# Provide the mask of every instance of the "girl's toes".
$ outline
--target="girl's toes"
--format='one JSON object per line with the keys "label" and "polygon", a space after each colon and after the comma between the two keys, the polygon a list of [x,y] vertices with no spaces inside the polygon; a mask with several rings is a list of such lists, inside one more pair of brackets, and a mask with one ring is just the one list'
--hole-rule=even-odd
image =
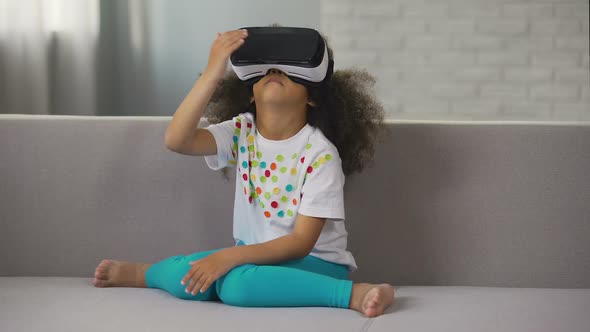
{"label": "girl's toes", "polygon": [[97,287],[107,287],[108,285],[106,280],[98,279],[99,278],[94,278],[93,281],[94,286]]}
{"label": "girl's toes", "polygon": [[107,279],[108,271],[105,269],[101,269],[97,268],[95,271],[94,276],[95,277],[99,279]]}
{"label": "girl's toes", "polygon": [[110,260],[106,259],[104,259],[98,264],[97,269],[102,269],[100,270],[107,269],[111,264]]}
{"label": "girl's toes", "polygon": [[378,315],[377,310],[376,308],[369,308],[365,310],[365,316],[368,317],[374,317]]}

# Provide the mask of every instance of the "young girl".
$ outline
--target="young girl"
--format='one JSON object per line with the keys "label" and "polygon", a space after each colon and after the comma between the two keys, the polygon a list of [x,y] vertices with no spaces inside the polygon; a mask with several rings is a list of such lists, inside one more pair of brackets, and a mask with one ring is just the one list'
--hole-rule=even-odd
{"label": "young girl", "polygon": [[[220,300],[227,304],[248,307],[324,306],[354,309],[368,317],[380,316],[393,302],[394,290],[390,284],[353,283],[347,275],[358,268],[352,255],[347,249],[343,193],[345,175],[362,169],[372,157],[375,134],[383,117],[381,105],[365,90],[375,80],[365,71],[337,71],[319,87],[296,83],[281,71],[273,69],[253,85],[243,84],[233,72],[225,74],[229,56],[244,43],[248,31],[237,30],[218,34],[212,45],[207,67],[175,113],[166,133],[165,144],[170,150],[189,155],[204,155],[208,166],[214,170],[232,166],[236,171],[236,185],[233,234],[237,244],[232,247],[170,257],[154,264],[104,260],[96,268],[94,282],[95,287],[145,287],[162,289],[182,299],[205,301]],[[208,120],[214,124],[204,128],[195,128],[210,101]],[[329,59],[333,59],[332,50],[328,47]]]}

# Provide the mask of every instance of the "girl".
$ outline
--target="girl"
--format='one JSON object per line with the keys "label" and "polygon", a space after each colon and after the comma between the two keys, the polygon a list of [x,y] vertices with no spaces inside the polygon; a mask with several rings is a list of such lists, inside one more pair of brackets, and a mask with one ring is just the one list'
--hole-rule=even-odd
{"label": "girl", "polygon": [[[145,287],[162,289],[182,299],[205,301],[217,299],[234,306],[329,306],[356,310],[368,317],[380,316],[393,303],[394,289],[390,284],[353,283],[347,275],[358,268],[352,254],[346,250],[347,234],[344,224],[343,190],[345,175],[362,170],[366,162],[372,158],[375,135],[383,117],[382,107],[367,91],[367,85],[374,83],[374,78],[364,71],[337,71],[319,87],[296,83],[279,70],[272,69],[254,85],[243,84],[232,71],[225,76],[229,56],[245,42],[247,30],[236,30],[218,34],[212,45],[207,67],[176,111],[166,133],[165,146],[176,152],[189,155],[204,155],[208,166],[214,170],[232,166],[236,171],[236,186],[233,234],[237,244],[232,247],[170,257],[154,264],[104,260],[97,266],[93,283],[97,287]],[[208,120],[214,124],[206,128],[195,128],[210,101]],[[328,46],[329,59],[333,60],[332,51]]]}

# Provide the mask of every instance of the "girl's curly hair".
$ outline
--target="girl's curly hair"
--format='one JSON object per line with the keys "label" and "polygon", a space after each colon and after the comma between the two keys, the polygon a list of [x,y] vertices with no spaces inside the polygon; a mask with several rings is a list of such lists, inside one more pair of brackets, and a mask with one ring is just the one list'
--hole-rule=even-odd
{"label": "girl's curly hair", "polygon": [[[345,175],[361,171],[373,158],[376,140],[379,136],[384,116],[383,108],[371,89],[376,82],[375,78],[364,69],[335,70],[333,76],[325,83],[318,87],[306,86],[309,98],[317,104],[313,107],[308,105],[307,120],[309,124],[320,129],[327,138],[335,145],[342,160],[343,171]],[[253,93],[252,86],[242,83],[234,72],[230,70],[219,84],[211,98],[209,107],[205,115],[209,123],[218,123],[231,119],[241,113],[249,112],[256,116],[255,104],[250,102]],[[333,50],[328,46],[329,59],[333,59]]]}

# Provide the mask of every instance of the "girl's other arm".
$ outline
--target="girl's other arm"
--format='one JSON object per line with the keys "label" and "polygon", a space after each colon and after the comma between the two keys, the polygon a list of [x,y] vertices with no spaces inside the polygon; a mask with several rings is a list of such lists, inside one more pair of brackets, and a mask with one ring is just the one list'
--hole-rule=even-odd
{"label": "girl's other arm", "polygon": [[255,264],[262,265],[275,264],[295,259],[299,259],[308,255],[314,247],[319,237],[325,223],[326,218],[317,218],[298,214],[293,232],[291,234],[269,241],[257,244],[232,247],[223,250],[234,260],[235,266],[246,264]]}

